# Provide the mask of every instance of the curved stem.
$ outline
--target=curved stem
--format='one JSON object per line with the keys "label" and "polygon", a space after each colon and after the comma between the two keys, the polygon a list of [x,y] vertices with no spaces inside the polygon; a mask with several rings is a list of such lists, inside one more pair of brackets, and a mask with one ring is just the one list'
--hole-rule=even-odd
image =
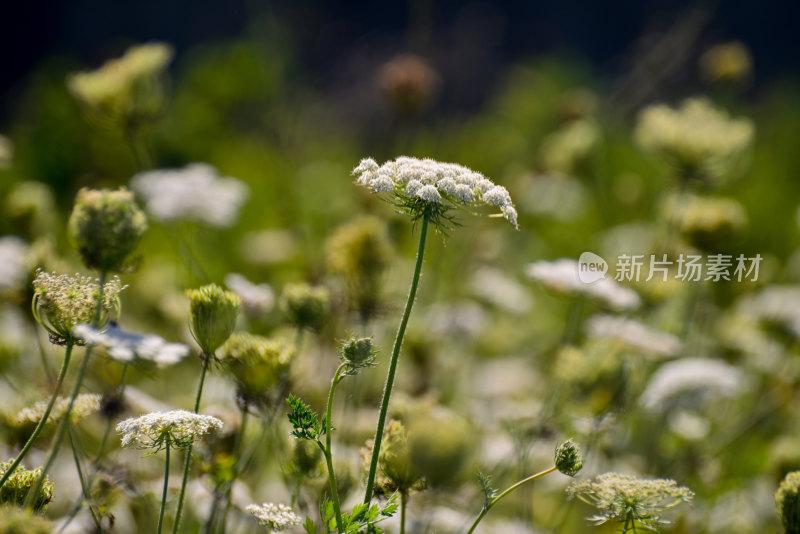
{"label": "curved stem", "polygon": [[[173,534],[178,534],[186,488],[192,459],[192,443],[186,449],[186,455],[182,482],[177,507],[174,525],[172,530]],[[194,413],[198,413],[206,375],[210,361],[214,356],[213,354],[209,355],[204,353],[202,358],[204,358],[202,370],[194,407]]]}
{"label": "curved stem", "polygon": [[488,505],[484,507],[467,532],[467,534],[471,534],[480,522],[494,505],[508,495],[520,487],[532,481],[542,477],[557,470],[554,465],[553,467],[535,474],[518,482],[511,486],[491,500]]}
{"label": "curved stem", "polygon": [[63,363],[58,376],[55,389],[42,417],[31,435],[9,468],[0,479],[0,488],[1,488],[27,455],[38,438],[47,422],[63,383],[70,360],[74,343],[71,342],[67,344]]}
{"label": "curved stem", "polygon": [[157,533],[161,534],[166,504],[166,500],[168,488],[169,471],[170,463],[170,443],[169,436],[167,436],[165,445],[166,453],[166,460],[164,480],[160,512],[158,524]]}
{"label": "curved stem", "polygon": [[420,276],[424,254],[429,216],[427,212],[423,214],[420,232],[420,236],[414,272],[409,293],[394,345],[387,377],[374,440],[373,452],[368,475],[364,503],[368,503],[372,500],[375,479],[385,423],[399,356],[406,328],[415,298]]}
{"label": "curved stem", "polygon": [[332,454],[331,450],[332,444],[332,426],[331,422],[332,414],[332,409],[336,386],[342,378],[340,374],[347,364],[343,362],[337,369],[331,382],[326,411],[325,422],[326,444],[322,449],[325,456],[329,477],[329,481],[333,504],[337,522],[337,531],[342,532],[343,521],[342,517],[337,484],[332,459]]}

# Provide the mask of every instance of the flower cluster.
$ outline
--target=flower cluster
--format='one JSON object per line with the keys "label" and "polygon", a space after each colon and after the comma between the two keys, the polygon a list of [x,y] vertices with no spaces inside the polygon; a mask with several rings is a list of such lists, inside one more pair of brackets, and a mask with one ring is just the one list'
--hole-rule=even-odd
{"label": "flower cluster", "polygon": [[65,344],[75,339],[74,329],[79,323],[93,324],[99,307],[100,309],[99,325],[103,325],[119,315],[120,307],[119,293],[128,286],[122,286],[120,279],[116,276],[103,285],[103,304],[98,307],[100,295],[100,283],[98,279],[78,275],[59,275],[38,270],[33,281],[34,290],[33,309],[36,319],[49,332],[51,341],[56,344]]}
{"label": "flower cluster", "polygon": [[[98,394],[80,394],[75,399],[70,416],[71,422],[76,422],[90,415],[99,411],[101,407],[102,396]],[[33,423],[38,423],[45,413],[48,403],[46,402],[39,402],[22,410],[17,415],[17,422],[22,423],[28,422]],[[60,420],[64,415],[69,407],[70,399],[61,396],[57,396],[47,420],[48,423],[54,423]]]}
{"label": "flower cluster", "polygon": [[658,356],[676,356],[680,351],[683,344],[677,336],[653,329],[633,319],[602,314],[593,316],[588,319],[586,328],[590,337],[604,339],[613,339],[635,350]]}
{"label": "flower cluster", "polygon": [[628,310],[637,308],[641,301],[637,293],[631,289],[620,286],[613,280],[609,278],[603,278],[592,284],[583,283],[579,277],[579,265],[577,261],[564,258],[552,262],[544,261],[534,262],[528,265],[526,273],[529,277],[541,283],[550,290],[568,295],[583,294],[596,299],[612,309],[619,310]]}
{"label": "flower cluster", "polygon": [[142,334],[126,331],[114,325],[102,331],[85,324],[75,326],[74,333],[75,337],[86,343],[90,343],[103,349],[107,355],[116,360],[126,363],[138,358],[142,360],[151,361],[160,366],[173,365],[189,355],[190,351],[189,346],[178,343],[169,343],[159,336],[152,334]]}
{"label": "flower cluster", "polygon": [[[452,163],[444,163],[433,160],[401,156],[380,166],[371,158],[363,159],[351,174],[357,176],[356,183],[370,189],[376,193],[390,193],[396,204],[415,218],[419,218],[427,209],[433,216],[443,217],[448,207],[462,207],[475,206],[483,204],[499,208],[502,215],[517,229],[517,212],[507,190],[503,186],[498,186],[481,174],[466,167]],[[443,223],[434,218],[439,228]]]}
{"label": "flower cluster", "polygon": [[240,209],[249,195],[249,187],[236,178],[220,176],[218,171],[210,165],[202,163],[193,163],[182,169],[163,169],[144,172],[133,177],[130,182],[131,188],[144,198],[147,211],[156,219],[163,222],[170,222],[183,219],[204,223],[210,226],[224,228],[232,226],[236,221]]}
{"label": "flower cluster", "polygon": [[235,326],[241,299],[238,295],[224,290],[215,284],[210,284],[194,290],[187,291],[187,295],[190,299],[190,315],[189,324],[192,335],[202,350],[208,355],[212,355],[230,336]]}
{"label": "flower cluster", "polygon": [[667,479],[640,479],[636,477],[614,473],[605,473],[592,480],[577,481],[570,485],[566,490],[571,499],[576,497],[597,508],[598,513],[586,519],[599,525],[615,519],[624,523],[623,532],[636,528],[636,523],[649,530],[655,530],[658,526],[668,523],[662,516],[664,512],[682,503],[691,501],[694,496],[692,491],[685,487],[677,485],[675,481]]}
{"label": "flower cluster", "polygon": [[715,179],[723,177],[752,144],[754,133],[753,124],[747,119],[730,119],[727,113],[714,107],[707,99],[701,98],[686,99],[677,110],[664,105],[657,105],[646,108],[641,114],[635,132],[636,140],[643,149],[660,155],[677,167],[683,178],[700,178]]}
{"label": "flower cluster", "polygon": [[155,118],[160,113],[163,102],[163,89],[159,80],[173,56],[172,47],[162,43],[150,43],[129,48],[121,58],[108,61],[95,71],[75,73],[69,77],[68,86],[71,93],[96,120],[116,123],[123,121],[127,122],[127,126]]}
{"label": "flower cluster", "polygon": [[795,471],[787,474],[781,482],[779,487],[774,496],[776,507],[786,534],[796,534],[800,533],[800,471]]}
{"label": "flower cluster", "polygon": [[280,340],[272,340],[264,337],[243,332],[236,332],[219,349],[217,357],[233,376],[237,384],[238,393],[247,401],[258,400],[266,400],[271,391],[283,380],[296,353],[295,347]]}
{"label": "flower cluster", "polygon": [[[427,485],[422,475],[415,469],[411,460],[406,428],[399,421],[389,421],[383,436],[378,465],[379,469],[375,482],[375,492],[380,495],[389,495],[396,491],[406,492],[424,489]],[[365,446],[361,450],[361,457],[362,469],[365,478],[369,468],[374,446],[374,440],[368,440]]]}
{"label": "flower cluster", "polygon": [[685,403],[695,405],[697,400],[702,400],[711,397],[732,397],[744,386],[744,378],[741,371],[737,368],[720,360],[704,358],[683,358],[665,363],[654,373],[641,397],[641,402],[646,408],[659,411],[664,410],[684,396],[691,397]]}
{"label": "flower cluster", "polygon": [[[42,467],[31,470],[25,469],[23,465],[18,465],[11,475],[0,490],[0,504],[13,504],[19,506],[24,506],[28,494],[39,482],[42,472]],[[32,508],[36,511],[41,511],[53,500],[53,490],[54,486],[46,476],[41,486],[38,493],[34,498],[32,502]],[[5,462],[0,462],[0,476],[5,475],[7,471],[13,463],[13,461],[7,461]]]}
{"label": "flower cluster", "polygon": [[252,504],[247,506],[247,511],[253,515],[260,525],[265,526],[270,530],[279,531],[287,530],[290,527],[300,524],[300,518],[292,511],[291,507],[282,504],[264,503],[261,505]]}
{"label": "flower cluster", "polygon": [[223,427],[223,422],[216,417],[198,414],[182,410],[150,413],[136,418],[127,419],[117,424],[116,429],[118,433],[122,434],[122,446],[143,449],[153,448],[157,451],[168,445],[174,448],[186,448],[195,440],[211,432],[218,431]]}

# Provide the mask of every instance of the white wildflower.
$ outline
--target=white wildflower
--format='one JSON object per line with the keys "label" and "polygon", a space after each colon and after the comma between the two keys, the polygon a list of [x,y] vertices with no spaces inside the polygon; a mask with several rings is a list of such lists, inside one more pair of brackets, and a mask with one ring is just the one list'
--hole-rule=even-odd
{"label": "white wildflower", "polygon": [[252,504],[247,507],[247,511],[253,515],[260,525],[265,526],[270,530],[279,531],[285,530],[292,526],[300,524],[300,518],[294,513],[290,507],[283,504],[265,503],[261,505]]}
{"label": "white wildflower", "polygon": [[100,332],[87,324],[79,324],[74,330],[74,335],[85,342],[101,347],[113,359],[126,363],[131,361],[135,358],[151,361],[161,366],[173,365],[189,355],[190,349],[187,345],[176,343],[169,343],[159,336],[152,334],[142,334],[123,330],[115,325],[112,325]]}
{"label": "white wildflower", "polygon": [[483,204],[502,208],[501,214],[517,228],[517,214],[508,191],[504,187],[496,185],[479,173],[458,164],[439,162],[428,158],[424,159],[402,156],[378,166],[371,158],[362,160],[352,173],[356,178],[356,183],[379,193],[393,193],[401,205],[408,206],[411,201],[420,200],[429,204],[446,204],[458,206]]}
{"label": "white wildflower", "polygon": [[237,294],[241,297],[242,306],[246,313],[251,316],[258,316],[272,309],[275,303],[275,296],[271,286],[265,283],[255,284],[251,282],[241,274],[235,273],[229,273],[225,278],[225,284],[229,289]]}
{"label": "white wildflower", "polygon": [[584,294],[600,301],[614,310],[628,310],[637,308],[642,300],[634,290],[618,285],[613,279],[603,278],[594,283],[588,284],[581,281],[578,275],[579,269],[579,263],[572,259],[560,259],[551,262],[545,261],[537,261],[528,265],[526,273],[529,277],[541,283],[550,290],[560,293],[569,294]]}
{"label": "white wildflower", "polygon": [[740,314],[756,323],[781,326],[795,338],[800,338],[800,286],[792,285],[776,285],[767,287],[756,294],[743,297],[736,307]]}
{"label": "white wildflower", "polygon": [[[71,422],[76,422],[100,410],[101,404],[102,396],[98,394],[79,394],[75,399],[70,416]],[[18,423],[38,423],[43,417],[49,402],[38,402],[32,406],[24,409],[18,413],[16,418]],[[54,423],[60,420],[64,415],[69,407],[70,399],[61,396],[57,396],[47,420],[47,423]]]}
{"label": "white wildflower", "polygon": [[26,273],[26,257],[29,246],[21,239],[14,236],[4,236],[0,238],[0,291],[19,289],[25,283]]}
{"label": "white wildflower", "polygon": [[586,328],[590,337],[599,338],[608,338],[617,340],[634,349],[658,356],[676,356],[682,348],[682,343],[679,338],[671,334],[650,328],[635,320],[607,315],[596,315],[589,318],[586,324]]}
{"label": "white wildflower", "polygon": [[215,168],[207,164],[193,163],[182,169],[166,169],[143,172],[133,177],[130,183],[131,188],[144,197],[147,209],[156,219],[166,222],[182,219],[198,221],[216,227],[229,227],[235,224],[239,211],[249,194],[249,187],[239,180],[231,177],[221,177]]}
{"label": "white wildflower", "polygon": [[127,419],[117,424],[116,429],[118,433],[122,434],[122,446],[143,449],[151,448],[160,449],[167,444],[171,447],[182,448],[186,447],[195,440],[213,431],[219,431],[223,426],[223,422],[216,417],[198,414],[182,410],[150,413],[136,418]]}
{"label": "white wildflower", "polygon": [[654,411],[662,411],[680,401],[693,407],[707,398],[718,397],[732,397],[745,387],[745,379],[740,370],[735,367],[720,360],[704,358],[685,358],[665,363],[654,373],[640,399],[643,406]]}
{"label": "white wildflower", "polygon": [[469,283],[470,290],[476,296],[511,313],[522,314],[528,311],[531,306],[531,300],[526,288],[515,279],[509,276],[500,270],[494,268],[484,267],[477,270],[472,276]]}

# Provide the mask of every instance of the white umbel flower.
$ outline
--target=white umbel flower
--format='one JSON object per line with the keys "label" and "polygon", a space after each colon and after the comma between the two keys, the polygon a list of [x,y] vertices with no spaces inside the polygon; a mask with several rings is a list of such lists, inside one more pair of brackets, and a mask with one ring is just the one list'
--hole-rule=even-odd
{"label": "white umbel flower", "polygon": [[379,165],[371,158],[363,159],[352,173],[356,178],[356,183],[379,193],[393,193],[401,203],[418,200],[432,204],[446,204],[456,206],[470,206],[483,204],[501,209],[501,213],[516,229],[517,225],[517,214],[508,191],[503,186],[498,186],[481,174],[461,165],[450,163],[444,163],[433,160],[402,156]]}
{"label": "white umbel flower", "polygon": [[601,314],[590,317],[587,322],[586,328],[590,337],[616,340],[630,347],[652,355],[668,357],[677,355],[683,346],[679,338],[671,334],[650,328],[635,320]]}
{"label": "white umbel flower", "polygon": [[529,264],[525,273],[531,278],[541,283],[547,288],[555,292],[567,294],[584,294],[600,301],[614,310],[628,310],[637,308],[642,300],[634,290],[618,285],[613,279],[603,278],[591,284],[582,282],[579,277],[579,265],[577,261],[565,258],[550,262],[546,261],[539,261]]}
{"label": "white umbel flower", "polygon": [[26,273],[26,267],[25,260],[29,246],[21,239],[14,236],[4,236],[0,238],[0,291],[7,290],[16,290],[21,288],[24,284]]}
{"label": "white umbel flower", "polygon": [[232,291],[240,296],[242,301],[242,306],[248,315],[253,316],[258,316],[268,311],[274,307],[275,301],[275,297],[273,289],[266,283],[256,284],[250,281],[242,275],[237,273],[229,273],[225,278],[225,285]]}
{"label": "white umbel flower", "polygon": [[251,504],[245,509],[253,515],[260,525],[265,526],[270,530],[279,531],[285,530],[292,526],[300,524],[300,518],[294,513],[290,507],[283,504],[264,503],[260,505]]}
{"label": "white umbel flower", "polygon": [[153,362],[160,366],[165,366],[177,363],[190,354],[190,349],[187,345],[176,343],[169,343],[159,336],[152,334],[142,334],[126,331],[113,325],[103,331],[99,331],[86,324],[82,324],[75,327],[75,336],[83,341],[103,348],[109,357],[124,363],[130,362],[136,358]]}
{"label": "white umbel flower", "polygon": [[[73,423],[78,421],[100,410],[101,404],[102,396],[98,394],[79,394],[75,399],[73,407],[70,413],[70,417]],[[19,423],[38,423],[43,417],[49,402],[38,402],[32,406],[24,409],[19,412],[16,418]],[[48,417],[47,423],[54,423],[60,420],[64,415],[69,407],[70,399],[60,396],[58,396]]]}
{"label": "white umbel flower", "polygon": [[745,386],[745,380],[741,370],[720,360],[705,358],[684,358],[665,363],[653,374],[641,397],[640,401],[645,408],[657,411],[661,411],[670,407],[678,401],[683,401],[683,404],[693,406],[710,397],[718,397],[729,398],[734,396]]}
{"label": "white umbel flower", "polygon": [[195,440],[211,432],[220,430],[223,426],[223,421],[213,416],[203,415],[183,410],[165,412],[156,412],[125,420],[117,424],[116,429],[118,433],[122,434],[122,446],[143,449],[153,448],[158,450],[165,446],[168,439],[170,448],[185,448]]}
{"label": "white umbel flower", "polygon": [[156,219],[166,223],[181,219],[198,221],[214,227],[230,227],[235,223],[240,209],[249,195],[249,189],[247,185],[235,178],[219,176],[218,170],[208,164],[194,163],[182,169],[164,169],[144,172],[132,177],[130,184],[131,188],[144,198],[148,212]]}

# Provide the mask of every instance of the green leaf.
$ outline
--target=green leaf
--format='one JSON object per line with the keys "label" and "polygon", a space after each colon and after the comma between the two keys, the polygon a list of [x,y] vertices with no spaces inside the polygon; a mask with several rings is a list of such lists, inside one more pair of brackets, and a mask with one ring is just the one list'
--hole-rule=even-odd
{"label": "green leaf", "polygon": [[482,491],[484,499],[483,508],[485,511],[489,507],[492,501],[496,495],[496,489],[492,486],[491,481],[491,477],[487,474],[482,472],[478,472],[477,475]]}
{"label": "green leaf", "polygon": [[318,532],[317,526],[311,518],[312,517],[307,517],[305,522],[303,523],[303,527],[306,533],[309,534],[317,534]]}
{"label": "green leaf", "polygon": [[324,433],[320,425],[318,417],[314,411],[299,398],[290,394],[287,400],[290,410],[287,416],[290,422],[293,426],[293,430],[289,433],[299,439],[317,440]]}

